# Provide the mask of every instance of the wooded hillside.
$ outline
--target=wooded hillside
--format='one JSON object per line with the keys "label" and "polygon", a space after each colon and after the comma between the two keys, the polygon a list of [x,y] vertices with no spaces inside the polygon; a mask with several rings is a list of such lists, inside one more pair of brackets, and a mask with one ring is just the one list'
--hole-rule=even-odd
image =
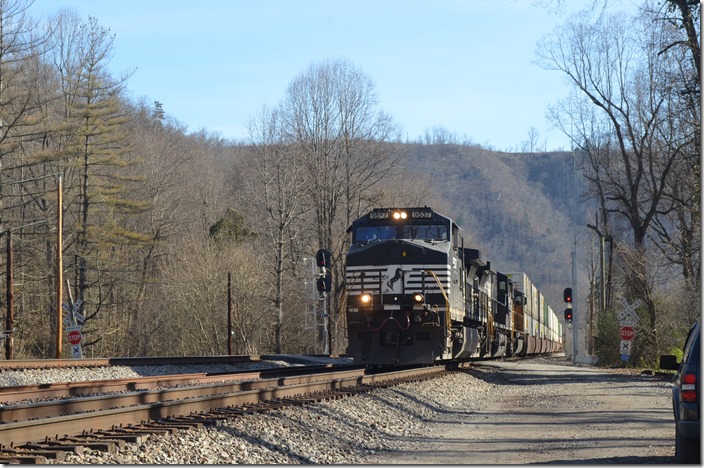
{"label": "wooded hillside", "polygon": [[[253,112],[246,141],[232,142],[204,131],[192,134],[170,117],[163,103],[130,100],[127,76],[113,77],[108,68],[114,38],[93,17],[85,21],[66,11],[41,24],[30,20],[23,0],[0,1],[0,190],[0,232],[7,243],[0,261],[2,287],[7,291],[0,303],[6,331],[6,354],[18,358],[52,358],[64,342],[62,305],[78,304],[85,356],[114,356],[292,352],[322,352],[325,341],[333,352],[345,352],[343,259],[349,245],[346,230],[353,220],[377,206],[430,206],[455,220],[465,231],[465,241],[500,271],[525,271],[560,315],[561,292],[571,278],[571,251],[576,231],[579,320],[590,349],[608,362],[619,361],[617,308],[620,301],[643,300],[632,362],[649,363],[680,346],[689,325],[700,317],[700,129],[697,31],[692,22],[699,5],[664,1],[662,11],[645,8],[631,21],[639,27],[627,35],[622,17],[575,17],[543,45],[543,65],[561,71],[574,81],[576,96],[550,110],[558,128],[573,128],[574,153],[498,153],[473,145],[426,139],[425,143],[402,142],[400,129],[377,101],[373,80],[353,64],[341,59],[311,64],[292,80],[280,104]],[[320,247],[331,250],[334,290],[324,312],[314,289],[312,256]],[[599,243],[604,242],[603,280],[599,265]],[[320,322],[328,313],[330,334],[325,337]],[[609,63],[614,56],[625,62],[614,68]],[[672,21],[659,21],[666,12],[674,14]],[[228,276],[232,309],[228,313]]]}
{"label": "wooded hillside", "polygon": [[[571,282],[571,255],[573,239],[573,162],[571,153],[504,153],[489,151],[477,146],[443,145],[416,145],[409,145],[407,170],[430,177],[433,181],[433,187],[442,203],[442,209],[465,231],[465,243],[481,250],[484,258],[492,262],[493,267],[505,272],[525,271],[544,294],[555,311],[562,312],[562,290]],[[585,200],[579,200],[578,211],[580,249],[584,249]]]}

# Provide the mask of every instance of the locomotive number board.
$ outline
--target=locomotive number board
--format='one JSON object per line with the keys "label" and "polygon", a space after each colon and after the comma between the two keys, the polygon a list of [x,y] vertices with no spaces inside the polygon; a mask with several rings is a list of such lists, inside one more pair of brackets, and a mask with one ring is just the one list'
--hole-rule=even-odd
{"label": "locomotive number board", "polygon": [[424,210],[421,211],[413,210],[411,212],[411,218],[428,219],[432,219],[433,216],[432,211]]}
{"label": "locomotive number board", "polygon": [[[433,219],[433,214],[432,210],[410,210],[410,218],[421,219]],[[369,219],[371,220],[388,219],[393,211],[397,210],[375,210],[369,213]]]}
{"label": "locomotive number board", "polygon": [[388,210],[384,210],[382,211],[374,211],[370,212],[369,217],[369,218],[373,220],[376,219],[385,219],[389,217],[389,212]]}

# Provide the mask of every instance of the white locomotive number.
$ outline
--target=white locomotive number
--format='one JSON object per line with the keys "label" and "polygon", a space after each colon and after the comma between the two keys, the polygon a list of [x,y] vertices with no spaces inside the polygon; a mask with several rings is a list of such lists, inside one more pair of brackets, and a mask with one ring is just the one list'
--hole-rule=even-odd
{"label": "white locomotive number", "polygon": [[422,218],[431,219],[432,217],[432,212],[426,211],[412,211],[411,216],[413,218]]}
{"label": "white locomotive number", "polygon": [[372,219],[384,219],[388,218],[388,211],[380,211],[376,212],[372,212],[369,214],[369,218]]}

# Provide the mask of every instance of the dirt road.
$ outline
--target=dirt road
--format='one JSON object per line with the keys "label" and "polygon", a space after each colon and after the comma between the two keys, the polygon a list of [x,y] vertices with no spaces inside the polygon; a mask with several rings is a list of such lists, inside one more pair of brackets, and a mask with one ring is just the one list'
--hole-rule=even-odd
{"label": "dirt road", "polygon": [[403,449],[376,455],[370,462],[385,464],[523,464],[534,463],[645,464],[674,464],[674,428],[669,382],[658,377],[628,374],[592,368],[537,363],[532,362],[500,362],[484,365],[471,375],[496,384],[497,388],[478,411],[451,411],[437,417],[425,427],[423,433],[403,441]]}

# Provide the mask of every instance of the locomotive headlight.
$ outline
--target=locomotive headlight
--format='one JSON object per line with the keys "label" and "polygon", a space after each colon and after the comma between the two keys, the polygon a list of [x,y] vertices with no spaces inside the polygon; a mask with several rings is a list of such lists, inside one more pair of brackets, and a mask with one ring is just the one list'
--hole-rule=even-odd
{"label": "locomotive headlight", "polygon": [[395,211],[392,216],[396,220],[403,219],[407,219],[407,213],[402,211]]}
{"label": "locomotive headlight", "polygon": [[419,293],[415,293],[413,296],[413,298],[414,302],[419,303],[419,304],[424,302],[424,298],[423,294]]}
{"label": "locomotive headlight", "polygon": [[360,300],[361,305],[366,306],[371,304],[371,295],[367,293],[365,293],[361,295],[359,300]]}

